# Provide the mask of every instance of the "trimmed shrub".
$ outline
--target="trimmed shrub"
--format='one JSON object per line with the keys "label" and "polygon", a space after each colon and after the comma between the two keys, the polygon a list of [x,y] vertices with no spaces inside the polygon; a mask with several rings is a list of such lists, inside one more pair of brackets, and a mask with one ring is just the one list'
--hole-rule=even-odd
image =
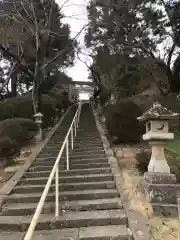
{"label": "trimmed shrub", "polygon": [[68,94],[61,93],[61,94],[54,93],[50,93],[49,96],[55,101],[56,107],[59,111],[60,110],[63,108],[63,109],[67,109],[70,104],[70,102],[68,98]]}
{"label": "trimmed shrub", "polygon": [[102,88],[102,89],[99,95],[100,99],[101,106],[102,105],[103,105],[108,101],[110,97],[110,93],[106,88]]}
{"label": "trimmed shrub", "polygon": [[36,135],[38,128],[38,127],[33,120],[13,118],[14,119],[7,119],[3,121],[0,122],[0,163],[6,164],[6,165],[10,163],[11,161],[11,157],[12,157],[17,154],[19,154],[21,148]]}
{"label": "trimmed shrub", "polygon": [[[14,98],[8,99],[2,102],[0,102],[0,120],[3,120],[9,118],[27,118],[32,119],[34,114],[32,102],[32,98],[31,94],[26,94],[28,95],[19,96]],[[41,111],[44,116],[43,120],[44,122],[44,127],[45,127],[52,124],[56,113],[56,100],[47,95],[42,95],[42,100]]]}
{"label": "trimmed shrub", "polygon": [[106,118],[106,122],[107,128],[110,134],[113,138],[116,138],[116,143],[120,142],[124,143],[139,142],[142,136],[142,135],[145,131],[145,126],[138,121],[137,118],[138,117],[142,115],[142,112],[140,108],[133,101],[125,100],[123,101],[122,101],[118,104],[111,104],[106,107],[104,111],[104,114]]}
{"label": "trimmed shrub", "polygon": [[19,144],[16,143],[16,141],[8,137],[4,137],[0,139],[0,167],[1,167],[13,164],[12,156],[13,157],[18,156],[20,153],[21,148]]}
{"label": "trimmed shrub", "polygon": [[151,152],[149,151],[144,151],[144,150],[136,154],[136,159],[138,163],[137,166],[140,172],[141,171],[142,173],[147,172],[149,163],[150,162]]}

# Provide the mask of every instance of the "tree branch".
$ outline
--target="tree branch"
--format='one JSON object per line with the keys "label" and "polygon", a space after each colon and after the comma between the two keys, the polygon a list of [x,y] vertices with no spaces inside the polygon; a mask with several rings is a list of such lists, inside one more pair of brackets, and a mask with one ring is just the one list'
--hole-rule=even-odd
{"label": "tree branch", "polygon": [[45,68],[50,64],[59,58],[67,49],[67,48],[72,46],[72,44],[78,37],[82,32],[88,25],[84,25],[86,26],[82,26],[84,27],[76,34],[74,38],[73,38],[71,43],[66,45],[66,47],[61,51],[53,58],[46,63],[42,68],[43,70]]}
{"label": "tree branch", "polygon": [[176,43],[175,40],[169,52],[167,61],[167,65],[170,69],[170,67],[172,56],[176,46]]}
{"label": "tree branch", "polygon": [[5,55],[7,57],[12,59],[18,63],[18,65],[19,69],[20,69],[24,72],[26,72],[29,76],[33,76],[33,75],[32,71],[21,64],[21,60],[15,55],[13,54],[6,48],[0,44],[0,50],[4,56]]}

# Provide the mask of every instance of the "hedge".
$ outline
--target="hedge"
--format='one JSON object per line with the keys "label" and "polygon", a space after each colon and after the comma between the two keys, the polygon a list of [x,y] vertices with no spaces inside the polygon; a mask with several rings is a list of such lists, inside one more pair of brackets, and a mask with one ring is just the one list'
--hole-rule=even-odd
{"label": "hedge", "polygon": [[[2,102],[0,102],[0,120],[2,120],[10,118],[24,118],[33,119],[33,114],[34,114],[32,102],[32,98],[31,94],[26,94],[28,95],[19,96],[14,98],[8,99]],[[44,125],[45,127],[52,124],[53,122],[53,118],[55,117],[56,113],[57,100],[47,95],[42,95],[42,100],[41,111],[44,116],[43,121],[44,121]]]}
{"label": "hedge", "polygon": [[137,117],[141,116],[142,112],[141,108],[132,101],[128,100],[124,100],[117,104],[111,104],[107,106],[104,110],[104,114],[106,118],[106,125],[109,132],[112,137],[116,137],[116,142],[119,143],[124,143],[139,142],[142,136],[142,135],[145,131],[145,127],[144,125],[139,123],[137,119]]}
{"label": "hedge", "polygon": [[36,124],[33,120],[20,118],[14,118],[12,119],[7,119],[0,122],[0,165],[7,165],[11,163],[11,159],[14,155],[19,154],[21,148],[36,135],[38,128]]}

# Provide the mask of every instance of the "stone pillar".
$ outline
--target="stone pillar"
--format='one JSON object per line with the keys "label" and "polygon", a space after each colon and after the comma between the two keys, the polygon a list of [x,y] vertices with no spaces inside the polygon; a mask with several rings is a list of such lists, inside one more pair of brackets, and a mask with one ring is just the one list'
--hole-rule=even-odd
{"label": "stone pillar", "polygon": [[38,125],[38,132],[36,136],[35,137],[36,141],[38,142],[42,142],[43,138],[43,133],[42,126],[43,120],[42,122],[43,114],[39,113],[38,113],[34,115],[36,124]]}
{"label": "stone pillar", "polygon": [[150,161],[148,167],[148,172],[153,172],[166,173],[170,173],[170,168],[167,162],[164,151],[165,141],[150,141],[149,144],[152,148],[152,153]]}
{"label": "stone pillar", "polygon": [[69,84],[68,93],[68,98],[71,103],[72,101],[72,86],[73,85]]}

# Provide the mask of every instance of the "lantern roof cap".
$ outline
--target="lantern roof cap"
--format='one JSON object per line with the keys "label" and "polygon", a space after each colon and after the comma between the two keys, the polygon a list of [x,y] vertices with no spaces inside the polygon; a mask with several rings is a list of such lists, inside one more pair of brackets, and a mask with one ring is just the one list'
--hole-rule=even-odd
{"label": "lantern roof cap", "polygon": [[39,112],[35,114],[34,117],[43,117],[43,114]]}
{"label": "lantern roof cap", "polygon": [[140,121],[157,120],[157,119],[160,120],[169,120],[179,117],[179,113],[175,113],[171,110],[164,107],[158,102],[155,102],[152,107],[139,117],[137,119]]}

